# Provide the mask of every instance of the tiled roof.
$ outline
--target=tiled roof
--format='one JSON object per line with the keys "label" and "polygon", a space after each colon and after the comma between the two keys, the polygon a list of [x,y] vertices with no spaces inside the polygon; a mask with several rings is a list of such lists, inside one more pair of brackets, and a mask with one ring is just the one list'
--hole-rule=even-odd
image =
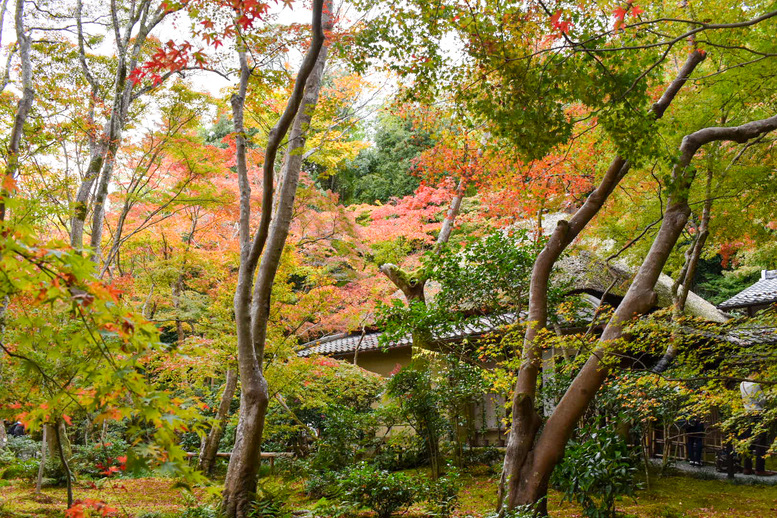
{"label": "tiled roof", "polygon": [[[336,356],[353,353],[358,348],[360,352],[377,350],[381,349],[379,342],[379,338],[382,333],[372,333],[366,334],[362,337],[362,333],[346,334],[341,333],[336,335],[322,338],[302,345],[302,349],[298,353],[299,356],[306,357],[314,354],[318,354],[330,356]],[[396,342],[387,345],[386,349],[390,349],[407,346],[411,345],[412,340],[408,337]]]}
{"label": "tiled roof", "polygon": [[732,330],[727,333],[724,338],[728,341],[740,345],[763,344],[772,344],[777,343],[777,328],[770,326],[743,326]]}
{"label": "tiled roof", "polygon": [[719,305],[720,308],[727,309],[741,308],[777,302],[777,270],[763,270],[761,279],[751,286]]}
{"label": "tiled roof", "polygon": [[[379,350],[387,350],[404,347],[412,346],[412,338],[408,335],[399,340],[390,342],[383,348],[379,343],[379,338],[382,333],[371,333],[363,335],[359,333],[334,335],[303,344],[297,355],[305,357],[317,354],[332,356],[351,354],[358,348],[359,352]],[[492,332],[509,323],[515,322],[515,314],[510,313],[502,315],[481,317],[474,322],[449,331],[445,331],[434,337],[436,341],[442,342],[460,340],[464,338],[473,337]]]}
{"label": "tiled roof", "polygon": [[[387,350],[412,346],[412,338],[408,335],[399,340],[391,342],[382,347],[379,343],[380,333],[361,334],[357,332],[350,334],[342,333],[312,341],[302,345],[298,355],[305,357],[315,354],[331,356],[338,356],[352,354],[358,348],[359,352],[379,350]],[[446,330],[435,335],[433,339],[438,342],[453,342],[494,332],[505,325],[515,323],[517,318],[515,313],[506,313],[498,315],[489,315],[480,317],[454,329]],[[586,294],[582,294],[582,304],[573,318],[565,315],[560,323],[562,328],[569,327],[590,322],[599,303],[599,299]],[[526,315],[524,311],[519,318],[525,319]]]}

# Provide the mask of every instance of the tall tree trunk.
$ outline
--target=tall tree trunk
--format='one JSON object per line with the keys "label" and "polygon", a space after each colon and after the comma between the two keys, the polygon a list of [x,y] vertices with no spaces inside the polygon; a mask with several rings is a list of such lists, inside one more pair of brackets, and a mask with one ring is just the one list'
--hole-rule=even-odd
{"label": "tall tree trunk", "polygon": [[203,440],[200,451],[198,462],[198,469],[207,474],[211,474],[214,467],[219,444],[229,417],[229,409],[237,387],[237,371],[233,368],[229,368],[226,373],[225,385],[215,419],[216,421],[208,434]]}
{"label": "tall tree trunk", "polygon": [[30,54],[31,48],[31,35],[26,32],[24,24],[24,0],[16,0],[15,19],[15,25],[21,65],[22,77],[22,96],[18,102],[9,140],[5,171],[0,190],[0,222],[5,221],[6,211],[6,199],[10,196],[19,165],[19,153],[21,141],[24,133],[24,125],[27,119],[33,103],[35,93],[32,81],[32,66]]}
{"label": "tall tree trunk", "polygon": [[[561,255],[599,211],[615,188],[630,169],[630,162],[618,155],[611,163],[599,185],[590,195],[569,221],[561,220],[535,261],[530,282],[529,305],[523,348],[523,362],[519,371],[512,403],[511,427],[499,489],[497,508],[501,510],[506,498],[508,510],[521,505],[519,495],[522,484],[521,473],[533,464],[532,448],[542,420],[535,410],[536,388],[539,369],[541,365],[541,346],[538,342],[538,334],[547,326],[549,281],[552,269]],[[660,99],[652,108],[656,118],[661,118],[666,110],[698,64],[704,60],[705,55],[697,51],[692,51],[676,79],[669,85]]]}
{"label": "tall tree trunk", "polygon": [[69,510],[73,505],[73,476],[69,464],[70,450],[68,441],[65,430],[64,423],[60,421],[56,423],[51,427],[55,433],[51,434],[55,437],[56,447],[56,453],[58,455],[64,471],[66,479],[67,499],[67,506]]}
{"label": "tall tree trunk", "polygon": [[36,482],[36,486],[35,493],[40,494],[42,486],[42,481],[45,470],[45,465],[47,457],[48,444],[47,435],[49,430],[48,426],[44,425],[43,429],[41,447],[41,454],[39,467]]}
{"label": "tall tree trunk", "polygon": [[735,127],[715,127],[705,128],[686,136],[682,141],[679,158],[673,169],[667,208],[658,233],[635,278],[602,334],[598,345],[577,375],[545,425],[541,434],[529,452],[515,482],[511,480],[511,489],[508,500],[508,507],[544,502],[549,479],[553,469],[563,456],[565,446],[572,434],[576,425],[609,373],[608,361],[617,340],[624,338],[624,325],[634,318],[646,313],[656,302],[655,285],[687,222],[690,212],[688,201],[690,187],[696,172],[690,165],[695,154],[703,145],[716,141],[728,141],[743,143],[777,129],[777,115]]}
{"label": "tall tree trunk", "polygon": [[[686,252],[684,265],[672,287],[672,297],[673,301],[672,312],[673,325],[677,327],[679,318],[683,315],[687,299],[696,271],[699,260],[709,234],[709,224],[713,200],[711,190],[712,176],[712,170],[708,170],[705,191],[706,196],[701,219],[692,243]],[[672,332],[672,337],[663,356],[651,370],[655,373],[662,373],[669,367],[676,357],[679,351],[678,346],[679,340],[676,340],[676,329]]]}
{"label": "tall tree trunk", "polygon": [[[245,159],[245,139],[243,121],[243,111],[248,79],[250,75],[245,50],[240,50],[241,76],[239,93],[232,98],[236,137],[236,157],[241,196],[240,226],[241,260],[234,303],[238,343],[238,365],[241,384],[241,404],[235,443],[226,476],[221,510],[228,518],[245,517],[250,509],[250,498],[255,491],[264,421],[268,400],[268,389],[262,365],[273,283],[290,225],[307,131],[317,102],[327,52],[324,43],[324,31],[333,29],[332,0],[313,0],[313,38],[299,71],[292,94],[278,123],[270,132],[263,167],[262,212],[258,229],[252,241],[250,237],[250,190]],[[281,141],[292,124],[277,202],[277,208],[272,215],[274,160]],[[254,286],[253,280],[258,265],[258,276]]]}

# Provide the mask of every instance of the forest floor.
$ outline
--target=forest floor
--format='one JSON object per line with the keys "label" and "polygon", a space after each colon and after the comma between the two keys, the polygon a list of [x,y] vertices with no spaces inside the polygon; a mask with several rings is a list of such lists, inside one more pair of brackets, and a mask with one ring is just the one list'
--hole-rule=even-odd
{"label": "forest floor", "polygon": [[[616,507],[624,516],[644,518],[763,518],[777,516],[777,487],[739,484],[718,480],[702,480],[684,476],[670,476],[651,480],[650,488],[637,490],[636,499],[622,499]],[[216,491],[196,490],[194,495],[178,487],[173,480],[158,478],[118,479],[105,481],[100,487],[87,485],[75,488],[75,498],[101,500],[118,510],[118,517],[152,516],[160,518],[175,517],[186,508],[216,502]],[[41,495],[35,495],[33,487],[25,480],[0,481],[0,518],[62,517],[67,494],[64,488],[44,488]],[[460,518],[480,518],[486,516],[494,507],[495,500],[496,476],[464,476],[464,487],[460,494],[460,507],[456,515]],[[555,518],[581,517],[582,513],[577,505],[563,502],[559,493],[552,490],[549,500],[550,515]],[[303,508],[313,504],[299,493],[295,506]],[[425,515],[412,508],[403,518],[420,518]]]}

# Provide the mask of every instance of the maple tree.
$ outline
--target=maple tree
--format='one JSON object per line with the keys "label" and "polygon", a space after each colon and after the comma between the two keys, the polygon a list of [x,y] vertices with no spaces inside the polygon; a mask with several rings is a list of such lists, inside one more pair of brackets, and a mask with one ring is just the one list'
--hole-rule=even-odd
{"label": "maple tree", "polygon": [[[556,146],[568,142],[581,122],[593,116],[612,141],[618,154],[599,185],[570,219],[559,224],[535,263],[523,357],[513,400],[511,433],[501,482],[507,510],[523,504],[538,505],[542,513],[548,478],[585,407],[606,377],[608,369],[599,357],[622,337],[622,322],[650,309],[652,289],[687,220],[687,189],[692,185],[693,168],[686,169],[701,144],[729,138],[742,143],[771,131],[771,119],[767,118],[737,128],[700,130],[685,137],[679,167],[675,160],[671,179],[668,183],[669,201],[660,229],[634,283],[603,334],[600,347],[582,369],[540,433],[543,421],[534,409],[541,348],[536,333],[546,325],[548,277],[554,262],[599,210],[631,166],[659,153],[652,138],[656,127],[650,111],[633,108],[652,104],[649,87],[662,80],[660,70],[677,43],[690,39],[695,45],[701,33],[710,48],[727,44],[714,39],[720,33],[723,40],[740,28],[770,22],[772,12],[724,25],[677,20],[642,21],[644,9],[631,3],[614,6],[615,26],[593,3],[552,9],[542,2],[528,4],[487,2],[476,7],[445,4],[444,8],[414,2],[389,14],[362,38],[370,55],[381,55],[383,40],[395,44],[388,53],[393,59],[388,66],[413,80],[421,94],[433,95],[444,86],[453,90],[456,99],[484,121],[493,135],[511,142],[513,148],[529,159],[540,159]],[[693,49],[686,66],[651,111],[660,118],[691,72],[705,57],[707,49]],[[466,58],[455,66],[441,49],[441,40],[458,35]],[[679,26],[676,38],[646,34],[643,28],[664,23]],[[396,52],[400,41],[412,40],[411,53]],[[582,110],[568,111],[570,101],[580,102]],[[752,42],[757,47],[761,46],[760,31]]]}
{"label": "maple tree", "polygon": [[[625,408],[641,419],[658,410],[640,381],[608,378],[616,356],[637,347],[661,357],[652,374],[743,378],[751,375],[729,365],[704,373],[702,353],[724,354],[725,347],[691,351],[682,333],[689,290],[716,253],[746,273],[774,262],[774,173],[773,5],[755,1],[745,13],[724,2],[701,6],[624,1],[548,2],[411,2],[391,6],[369,2],[369,23],[350,34],[330,2],[313,2],[313,24],[280,23],[276,12],[292,4],[245,0],[37,3],[16,0],[13,11],[16,41],[6,48],[1,100],[4,172],[0,202],[2,262],[2,415],[45,430],[50,454],[70,471],[67,442],[78,434],[127,426],[128,453],[99,460],[101,477],[150,463],[172,473],[203,481],[183,466],[184,450],[200,447],[198,469],[210,473],[220,442],[238,425],[221,505],[229,517],[248,514],[264,434],[317,434],[297,414],[339,406],[338,393],[299,381],[316,374],[352,376],[373,389],[377,381],[323,359],[297,360],[298,344],[331,332],[374,330],[377,310],[400,288],[407,302],[454,326],[477,314],[528,307],[529,325],[515,327],[507,340],[467,353],[503,363],[488,377],[492,387],[512,397],[510,437],[500,499],[506,509],[543,502],[548,480],[583,412],[602,386],[618,385],[627,392]],[[607,252],[636,266],[639,273],[600,336],[560,338],[547,331],[555,295],[548,279],[559,256],[575,244]],[[544,349],[571,343],[581,351],[567,366],[570,383],[549,418],[540,415],[540,358]],[[634,316],[650,310],[659,273],[673,274],[673,309],[646,324],[658,343],[640,343]],[[365,72],[382,57],[403,86],[378,116],[367,113],[374,89]],[[239,80],[224,99],[196,92],[183,75],[194,69]],[[422,346],[429,340],[428,314],[403,306],[394,315]],[[736,401],[720,382],[699,391],[731,415],[726,429],[739,427]],[[447,310],[442,316],[423,292],[428,279],[444,280],[436,298]],[[97,501],[74,502],[69,515],[112,512]],[[189,38],[167,37],[163,26],[174,20],[189,27]],[[549,212],[569,212],[549,236],[541,235]],[[488,269],[512,253],[514,277]],[[519,254],[523,245],[541,250],[537,258]],[[525,301],[529,263],[534,263],[527,307]],[[505,236],[524,235],[520,246]],[[231,416],[239,390],[240,411]]]}

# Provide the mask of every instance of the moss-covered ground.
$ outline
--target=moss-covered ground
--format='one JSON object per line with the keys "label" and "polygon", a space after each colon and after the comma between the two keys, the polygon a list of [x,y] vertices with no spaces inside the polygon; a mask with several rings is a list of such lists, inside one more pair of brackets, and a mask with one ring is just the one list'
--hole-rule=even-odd
{"label": "moss-covered ground", "polygon": [[[624,516],[644,518],[736,518],[740,517],[765,518],[777,517],[777,487],[734,484],[721,480],[701,480],[683,476],[670,476],[651,480],[650,488],[638,490],[636,499],[622,499],[617,506]],[[75,488],[75,498],[101,500],[118,510],[118,516],[126,517],[173,518],[189,507],[216,502],[218,488],[207,490],[197,489],[193,494],[179,487],[173,480],[157,478],[107,480],[100,484],[84,483]],[[36,495],[31,484],[23,480],[0,481],[0,518],[63,517],[67,494],[64,488],[44,488],[41,495]],[[464,475],[457,517],[482,518],[494,508],[497,477],[487,475]],[[549,500],[550,516],[560,518],[582,517],[582,512],[578,506],[562,501],[560,493],[551,492]],[[306,508],[313,504],[298,491],[293,499],[295,508]],[[404,514],[404,518],[420,518],[425,515],[415,508]],[[302,484],[296,483],[294,487],[299,490]]]}

